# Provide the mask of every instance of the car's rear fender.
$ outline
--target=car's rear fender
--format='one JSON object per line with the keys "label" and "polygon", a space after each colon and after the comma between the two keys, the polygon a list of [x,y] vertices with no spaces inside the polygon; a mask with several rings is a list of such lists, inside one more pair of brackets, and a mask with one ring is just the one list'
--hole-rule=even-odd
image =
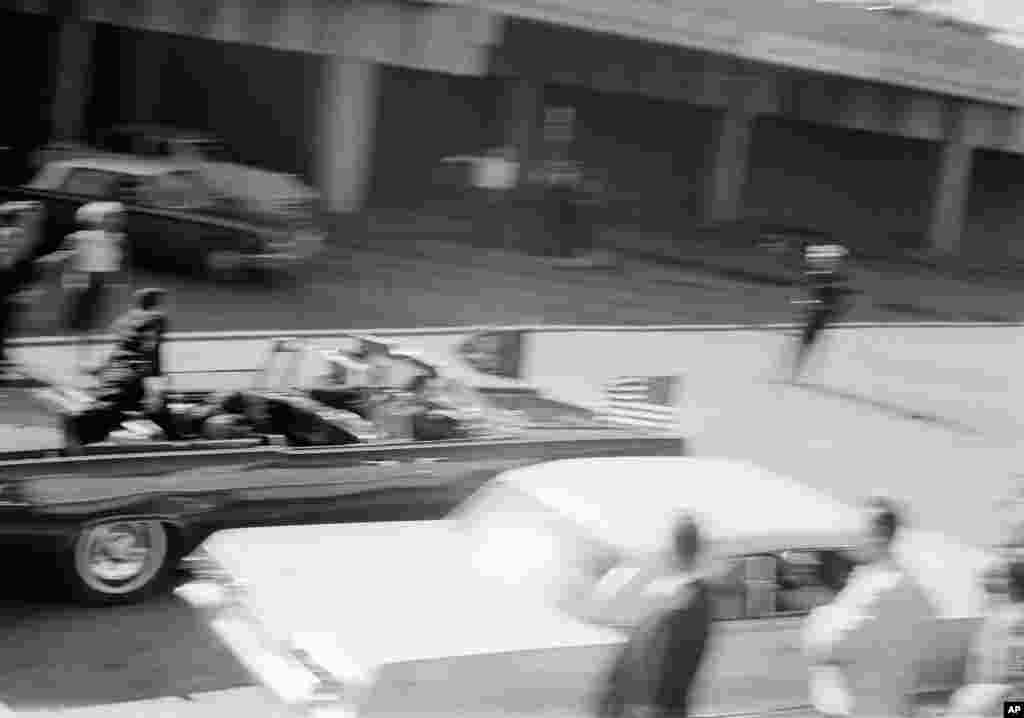
{"label": "car's rear fender", "polygon": [[616,644],[609,644],[443,658],[390,664],[379,668],[373,686],[360,706],[360,716],[489,715],[536,715],[540,714],[593,715],[592,706],[618,648]]}

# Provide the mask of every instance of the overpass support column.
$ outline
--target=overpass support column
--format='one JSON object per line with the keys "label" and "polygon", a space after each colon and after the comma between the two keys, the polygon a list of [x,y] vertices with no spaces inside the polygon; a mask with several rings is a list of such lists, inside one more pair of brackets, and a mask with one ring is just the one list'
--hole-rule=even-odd
{"label": "overpass support column", "polygon": [[[520,165],[520,180],[526,178],[537,165],[541,148],[539,141],[544,89],[543,83],[525,78],[511,78],[503,81],[504,87],[498,102],[498,121],[503,124],[503,136],[505,144],[513,148]],[[525,185],[521,181],[518,185],[521,189]]]}
{"label": "overpass support column", "polygon": [[51,118],[51,130],[53,138],[59,140],[81,139],[84,129],[86,108],[91,95],[91,81],[95,27],[92,23],[73,17],[64,17],[57,36],[56,71]]}
{"label": "overpass support column", "polygon": [[319,121],[318,183],[328,209],[334,212],[356,212],[364,206],[369,185],[374,134],[377,116],[380,67],[374,62],[339,56],[325,56],[324,62]]}
{"label": "overpass support column", "polygon": [[164,68],[171,59],[169,46],[166,38],[160,37],[138,42],[133,47],[135,55],[133,66],[124,68],[130,75],[121,87],[130,87],[134,89],[129,97],[122,98],[122,119],[132,118],[136,121],[146,123],[158,121],[164,83]]}
{"label": "overpass support column", "polygon": [[973,149],[970,139],[972,132],[971,122],[973,115],[966,105],[957,107],[946,143],[942,146],[934,184],[927,238],[927,249],[938,253],[955,254],[959,252],[966,221],[967,203],[971,184]]}
{"label": "overpass support column", "polygon": [[749,158],[755,115],[744,109],[728,107],[717,121],[706,178],[704,220],[709,223],[726,223],[741,219],[743,208],[743,192],[748,174]]}
{"label": "overpass support column", "polygon": [[514,150],[519,169],[516,185],[501,211],[504,216],[504,236],[501,241],[507,246],[526,250],[529,243],[537,244],[541,235],[538,214],[540,197],[531,178],[542,161],[541,131],[544,97],[544,83],[531,78],[516,77],[503,80],[503,87],[497,103],[497,118],[504,144]]}

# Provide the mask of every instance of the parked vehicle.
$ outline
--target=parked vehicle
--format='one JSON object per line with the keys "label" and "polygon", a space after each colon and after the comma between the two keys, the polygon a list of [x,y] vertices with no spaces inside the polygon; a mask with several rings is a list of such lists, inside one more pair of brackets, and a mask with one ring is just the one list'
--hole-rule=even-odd
{"label": "parked vehicle", "polygon": [[106,200],[122,202],[126,210],[126,234],[130,261],[143,265],[223,276],[239,271],[258,269],[298,271],[319,253],[326,238],[312,214],[276,215],[258,214],[214,191],[200,172],[169,160],[107,155],[48,163],[29,184],[3,192],[11,198],[43,201],[47,211],[46,241],[36,251],[41,256],[57,250],[68,233],[75,230],[74,214],[83,203]]}
{"label": "parked vehicle", "polygon": [[[799,647],[808,594],[824,604],[842,588],[852,565],[861,517],[856,510],[756,466],[719,459],[635,456],[552,461],[514,469],[495,477],[442,520],[244,529],[217,533],[201,549],[207,568],[203,579],[180,589],[180,594],[205,613],[211,627],[235,656],[301,716],[500,715],[591,715],[593,692],[599,688],[627,631],[652,611],[643,579],[623,589],[614,605],[595,610],[588,597],[606,571],[625,562],[651,581],[666,576],[669,532],[681,509],[697,512],[711,536],[708,565],[717,621],[694,705],[696,715],[761,715],[781,709],[809,709],[807,660]],[[899,548],[901,557],[920,577],[939,609],[919,685],[923,695],[947,692],[961,685],[966,649],[985,606],[976,573],[988,556],[931,531],[910,531]],[[788,594],[812,581],[818,592],[803,594],[797,611]]]}
{"label": "parked vehicle", "polygon": [[257,168],[240,162],[223,141],[205,132],[144,123],[116,125],[100,133],[95,148],[79,143],[54,143],[43,148],[36,154],[36,168],[40,169],[49,162],[93,157],[99,154],[113,154],[176,161],[200,173],[211,190],[244,205],[248,212],[257,215],[306,217],[320,224],[320,194],[293,175]]}

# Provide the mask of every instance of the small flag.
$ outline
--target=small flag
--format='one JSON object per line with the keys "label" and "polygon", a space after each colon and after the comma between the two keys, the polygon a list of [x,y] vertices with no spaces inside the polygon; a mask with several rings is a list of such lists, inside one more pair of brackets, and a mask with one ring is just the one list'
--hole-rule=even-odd
{"label": "small flag", "polygon": [[681,377],[671,376],[637,377],[618,377],[606,386],[604,414],[605,418],[613,423],[659,429],[677,429],[680,421],[679,396],[681,385]]}

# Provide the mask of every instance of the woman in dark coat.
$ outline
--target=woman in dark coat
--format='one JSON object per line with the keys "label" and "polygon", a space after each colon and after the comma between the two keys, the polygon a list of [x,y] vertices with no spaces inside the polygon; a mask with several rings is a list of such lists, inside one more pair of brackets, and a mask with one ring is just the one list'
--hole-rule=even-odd
{"label": "woman in dark coat", "polygon": [[140,411],[161,428],[169,439],[177,439],[177,432],[161,390],[147,397],[147,380],[165,377],[161,355],[163,342],[167,329],[167,318],[160,305],[166,292],[159,289],[144,289],[135,294],[135,307],[120,317],[113,326],[116,344],[106,362],[96,371],[99,386],[91,392],[95,402],[82,413],[65,418],[64,429],[68,450],[75,450],[81,445],[103,441],[120,426],[126,412]]}
{"label": "woman in dark coat", "polygon": [[165,292],[160,289],[145,289],[135,293],[136,306],[123,315],[114,323],[113,330],[116,337],[116,346],[106,362],[98,371],[99,388],[95,397],[102,401],[108,401],[125,410],[135,410],[143,405],[146,394],[146,379],[164,377],[161,354],[163,341],[167,330],[167,318],[161,307]]}

